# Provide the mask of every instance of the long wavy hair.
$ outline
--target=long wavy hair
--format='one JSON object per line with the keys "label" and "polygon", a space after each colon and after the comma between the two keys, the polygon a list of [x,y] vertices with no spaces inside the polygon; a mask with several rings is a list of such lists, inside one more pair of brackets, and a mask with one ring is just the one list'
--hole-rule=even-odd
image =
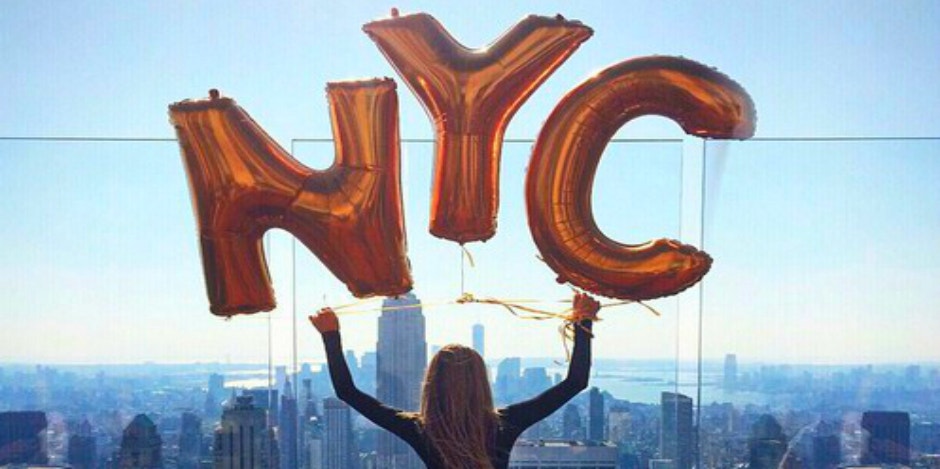
{"label": "long wavy hair", "polygon": [[436,450],[443,466],[447,468],[493,469],[489,454],[495,449],[497,418],[485,364],[481,356],[472,349],[462,345],[452,344],[442,348],[432,359],[425,376],[419,418],[432,447]]}

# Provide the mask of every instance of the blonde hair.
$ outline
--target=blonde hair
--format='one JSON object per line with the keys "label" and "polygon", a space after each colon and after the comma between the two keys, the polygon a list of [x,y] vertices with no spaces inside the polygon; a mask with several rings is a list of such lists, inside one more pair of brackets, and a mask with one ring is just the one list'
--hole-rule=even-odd
{"label": "blonde hair", "polygon": [[493,469],[489,456],[495,445],[497,418],[485,364],[479,354],[472,349],[461,345],[453,344],[444,347],[433,357],[427,371],[423,387],[419,418],[432,447],[436,450],[444,468]]}

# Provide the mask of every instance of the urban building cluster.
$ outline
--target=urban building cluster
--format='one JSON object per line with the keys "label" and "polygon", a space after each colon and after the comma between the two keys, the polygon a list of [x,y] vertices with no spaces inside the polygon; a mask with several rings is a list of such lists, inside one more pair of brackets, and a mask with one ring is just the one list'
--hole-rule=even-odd
{"label": "urban building cluster", "polygon": [[[40,366],[30,370],[0,370],[0,467],[69,467],[77,469],[143,468],[186,469],[410,469],[424,466],[402,441],[366,421],[333,395],[327,372],[304,365],[295,374],[280,366],[273,374],[273,386],[244,388],[228,385],[225,370],[201,374],[183,365],[163,368],[161,374],[124,374],[120,371],[83,373]],[[908,467],[940,468],[940,381],[936,367],[925,370],[915,365],[882,372],[871,366],[839,369],[785,366],[752,366],[745,372],[734,355],[726,356],[721,382],[707,384],[722,388],[726,395],[755,392],[767,397],[767,404],[702,403],[674,389],[661,391],[659,402],[630,402],[594,386],[525,433],[512,452],[511,469],[573,468],[614,469],[767,468]],[[347,359],[358,386],[387,404],[407,410],[418,410],[421,382],[428,359],[424,320],[418,299],[411,295],[385,303],[391,307],[379,317],[377,351],[357,357],[349,352]],[[562,378],[545,367],[524,367],[520,357],[497,360],[492,387],[498,406],[533,397]],[[484,328],[479,324],[471,331],[474,348],[485,357]]]}

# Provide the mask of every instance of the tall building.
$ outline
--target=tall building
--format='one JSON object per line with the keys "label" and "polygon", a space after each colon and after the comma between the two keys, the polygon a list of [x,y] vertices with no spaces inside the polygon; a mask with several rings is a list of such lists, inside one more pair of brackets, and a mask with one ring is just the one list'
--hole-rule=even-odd
{"label": "tall building", "polygon": [[127,426],[123,432],[119,454],[119,468],[124,469],[151,469],[163,467],[162,454],[162,440],[156,426],[151,419],[144,414],[138,414]]}
{"label": "tall building", "polygon": [[267,417],[265,409],[254,406],[252,395],[243,395],[237,397],[234,403],[223,411],[222,419],[214,434],[213,456],[215,469],[273,469],[278,467],[278,453],[274,433],[267,424]]}
{"label": "tall building", "polygon": [[861,457],[861,464],[866,465],[884,465],[893,464],[910,465],[910,415],[905,412],[867,411],[863,413],[861,422],[864,438]]}
{"label": "tall building", "polygon": [[283,365],[279,365],[274,367],[274,389],[283,389],[285,384],[287,380],[287,367]]}
{"label": "tall building", "polygon": [[542,392],[551,386],[552,383],[545,367],[532,367],[530,368],[525,368],[522,375],[521,384],[522,391],[526,397],[534,396]]}
{"label": "tall building", "polygon": [[68,461],[73,469],[94,469],[96,466],[97,447],[95,438],[90,423],[85,419],[69,437],[68,444]]}
{"label": "tall building", "polygon": [[[243,390],[241,394],[251,396],[253,406],[260,409],[264,410],[269,418],[274,419],[279,413],[279,393],[277,389],[261,388]],[[274,420],[269,420],[269,426],[274,427]]]}
{"label": "tall building", "polygon": [[[377,398],[388,405],[407,411],[417,411],[420,406],[421,384],[423,380],[427,364],[427,346],[425,336],[425,321],[420,302],[412,292],[394,299],[386,299],[383,303],[383,311],[379,318],[377,353]],[[420,460],[411,448],[399,438],[388,432],[382,432],[379,436],[377,456],[377,469],[409,469],[422,467]]]}
{"label": "tall building", "polygon": [[327,469],[356,469],[358,460],[352,424],[351,410],[347,404],[337,398],[328,398],[323,400],[323,409],[324,419],[322,445],[322,468]]}
{"label": "tall building", "polygon": [[516,400],[519,395],[521,376],[521,359],[516,357],[502,359],[497,368],[495,387],[496,400],[503,404],[507,404]]}
{"label": "tall building", "polygon": [[604,404],[604,397],[597,387],[591,387],[589,394],[589,427],[588,436],[589,440],[597,442],[605,440],[604,430],[606,426]]}
{"label": "tall building", "polygon": [[178,469],[199,469],[201,464],[202,456],[202,421],[197,415],[191,412],[182,412],[179,440],[179,446]]}
{"label": "tall building", "polygon": [[840,429],[836,426],[823,421],[815,426],[812,438],[812,450],[811,459],[808,464],[804,464],[804,467],[809,466],[809,469],[835,469],[841,464],[841,452]]}
{"label": "tall building", "polygon": [[691,469],[693,461],[693,423],[692,399],[685,395],[663,391],[661,395],[661,419],[660,442],[660,454],[663,459],[672,460],[672,469]]}
{"label": "tall building", "polygon": [[302,468],[309,469],[320,469],[324,468],[324,446],[323,442],[324,434],[324,421],[322,416],[315,416],[304,422],[304,430]]}
{"label": "tall building", "polygon": [[46,464],[48,460],[43,437],[47,424],[46,413],[38,411],[19,411],[15,412],[0,412],[0,465],[11,464]]}
{"label": "tall building", "polygon": [[768,414],[764,414],[759,417],[752,427],[750,436],[748,440],[749,460],[748,467],[752,469],[778,469],[787,451],[788,440],[780,425],[774,417]]}
{"label": "tall building", "polygon": [[473,348],[481,357],[485,357],[485,330],[483,325],[478,323],[473,325],[472,332],[472,344]]}
{"label": "tall building", "polygon": [[608,440],[619,446],[623,446],[629,439],[631,432],[632,418],[628,404],[618,404],[611,405],[608,416],[607,429],[607,436]]}
{"label": "tall building", "polygon": [[227,398],[224,387],[224,375],[213,373],[209,375],[209,379],[204,410],[205,415],[213,417],[218,417],[221,413],[221,405],[226,396]]}
{"label": "tall building", "polygon": [[735,354],[726,354],[724,363],[723,386],[726,391],[734,391],[737,387],[737,358]]}
{"label": "tall building", "polygon": [[587,443],[567,440],[541,440],[535,441],[519,440],[513,448],[510,456],[509,469],[542,469],[554,468],[577,469],[617,469],[618,452],[615,446],[605,443],[591,442]]}
{"label": "tall building", "polygon": [[562,429],[562,435],[565,439],[572,440],[583,439],[582,421],[580,411],[577,405],[569,403],[564,407]]}
{"label": "tall building", "polygon": [[940,422],[919,422],[912,425],[911,430],[911,448],[912,454],[940,454]]}
{"label": "tall building", "polygon": [[360,373],[361,379],[357,383],[360,389],[371,395],[375,395],[376,391],[377,361],[377,356],[376,352],[364,352],[361,358],[360,365]]}
{"label": "tall building", "polygon": [[309,377],[303,380],[304,395],[302,409],[299,419],[299,429],[301,437],[299,441],[299,464],[302,469],[319,469],[322,464],[322,458],[320,447],[322,436],[320,414],[312,387],[312,381]]}
{"label": "tall building", "polygon": [[299,423],[298,418],[298,411],[297,400],[294,396],[291,380],[286,377],[280,404],[280,408],[278,422],[278,434],[280,454],[280,467],[283,469],[296,469],[299,464],[298,427]]}

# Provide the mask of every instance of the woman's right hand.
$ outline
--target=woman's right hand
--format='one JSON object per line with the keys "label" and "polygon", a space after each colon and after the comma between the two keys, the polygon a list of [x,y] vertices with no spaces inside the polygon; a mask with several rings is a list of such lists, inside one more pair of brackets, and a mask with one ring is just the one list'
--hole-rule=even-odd
{"label": "woman's right hand", "polygon": [[320,309],[315,315],[310,315],[308,318],[313,326],[322,334],[339,330],[339,321],[334,311],[330,307]]}

